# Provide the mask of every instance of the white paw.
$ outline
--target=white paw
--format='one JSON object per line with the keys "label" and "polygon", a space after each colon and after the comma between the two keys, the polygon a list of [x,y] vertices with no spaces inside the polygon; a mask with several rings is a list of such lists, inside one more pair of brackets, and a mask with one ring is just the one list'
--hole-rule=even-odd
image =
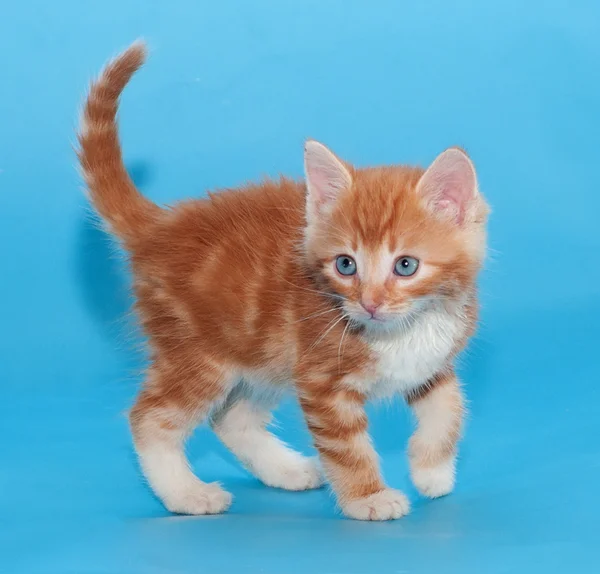
{"label": "white paw", "polygon": [[220,514],[229,508],[232,502],[232,495],[226,491],[222,489],[218,483],[213,483],[207,484],[199,482],[193,484],[169,497],[164,499],[164,503],[167,509],[173,513],[193,515]]}
{"label": "white paw", "polygon": [[323,485],[324,481],[322,472],[316,458],[305,457],[296,453],[290,453],[294,456],[286,456],[284,460],[277,461],[273,460],[271,465],[267,468],[263,468],[258,475],[262,482],[269,486],[294,491],[298,491],[318,488]]}
{"label": "white paw", "polygon": [[341,507],[346,516],[359,520],[381,521],[386,520],[397,519],[405,515],[409,512],[410,508],[409,502],[405,495],[399,491],[388,488],[366,497],[348,502]]}
{"label": "white paw", "polygon": [[416,488],[424,495],[431,498],[435,498],[443,496],[449,493],[453,490],[455,483],[455,460],[451,458],[446,461],[434,467],[427,468],[412,466],[411,473],[412,480]]}

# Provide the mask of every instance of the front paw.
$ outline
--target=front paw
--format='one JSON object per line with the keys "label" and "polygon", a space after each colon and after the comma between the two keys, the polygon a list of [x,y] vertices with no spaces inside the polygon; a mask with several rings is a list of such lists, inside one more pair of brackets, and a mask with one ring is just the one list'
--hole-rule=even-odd
{"label": "front paw", "polygon": [[397,519],[409,513],[410,507],[408,500],[404,494],[396,490],[387,488],[383,490],[362,498],[356,499],[348,502],[342,505],[342,511],[347,517],[359,520],[380,521]]}
{"label": "front paw", "polygon": [[414,484],[422,495],[432,498],[437,498],[448,494],[453,490],[455,483],[455,458],[450,458],[445,461],[434,466],[422,466],[411,463],[411,477]]}

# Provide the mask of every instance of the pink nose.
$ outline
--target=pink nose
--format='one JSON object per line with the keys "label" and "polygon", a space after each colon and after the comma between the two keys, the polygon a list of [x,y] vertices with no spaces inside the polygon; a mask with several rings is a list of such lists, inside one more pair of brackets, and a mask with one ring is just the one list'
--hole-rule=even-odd
{"label": "pink nose", "polygon": [[361,301],[361,304],[364,309],[373,316],[375,315],[376,311],[380,306],[380,304],[370,301]]}

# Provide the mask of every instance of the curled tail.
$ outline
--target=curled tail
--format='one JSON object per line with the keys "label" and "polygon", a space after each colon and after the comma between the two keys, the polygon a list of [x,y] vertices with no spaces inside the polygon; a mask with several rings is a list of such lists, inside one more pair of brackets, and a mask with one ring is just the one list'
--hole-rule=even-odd
{"label": "curled tail", "polygon": [[160,218],[163,210],[140,194],[127,172],[123,162],[119,140],[116,116],[121,93],[132,76],[143,65],[146,55],[144,43],[139,42],[134,44],[107,65],[98,79],[92,83],[83,111],[80,131],[78,136],[80,147],[78,154],[86,182],[90,192],[91,200],[100,215],[109,225],[112,232],[126,243],[133,241],[145,233]]}

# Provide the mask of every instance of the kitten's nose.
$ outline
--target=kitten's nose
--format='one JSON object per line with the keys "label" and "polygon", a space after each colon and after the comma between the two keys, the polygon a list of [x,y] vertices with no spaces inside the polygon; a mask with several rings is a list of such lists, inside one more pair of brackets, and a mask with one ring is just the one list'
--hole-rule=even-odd
{"label": "kitten's nose", "polygon": [[375,303],[374,301],[362,299],[361,302],[362,307],[373,317],[375,314],[377,309],[380,307],[381,303]]}

